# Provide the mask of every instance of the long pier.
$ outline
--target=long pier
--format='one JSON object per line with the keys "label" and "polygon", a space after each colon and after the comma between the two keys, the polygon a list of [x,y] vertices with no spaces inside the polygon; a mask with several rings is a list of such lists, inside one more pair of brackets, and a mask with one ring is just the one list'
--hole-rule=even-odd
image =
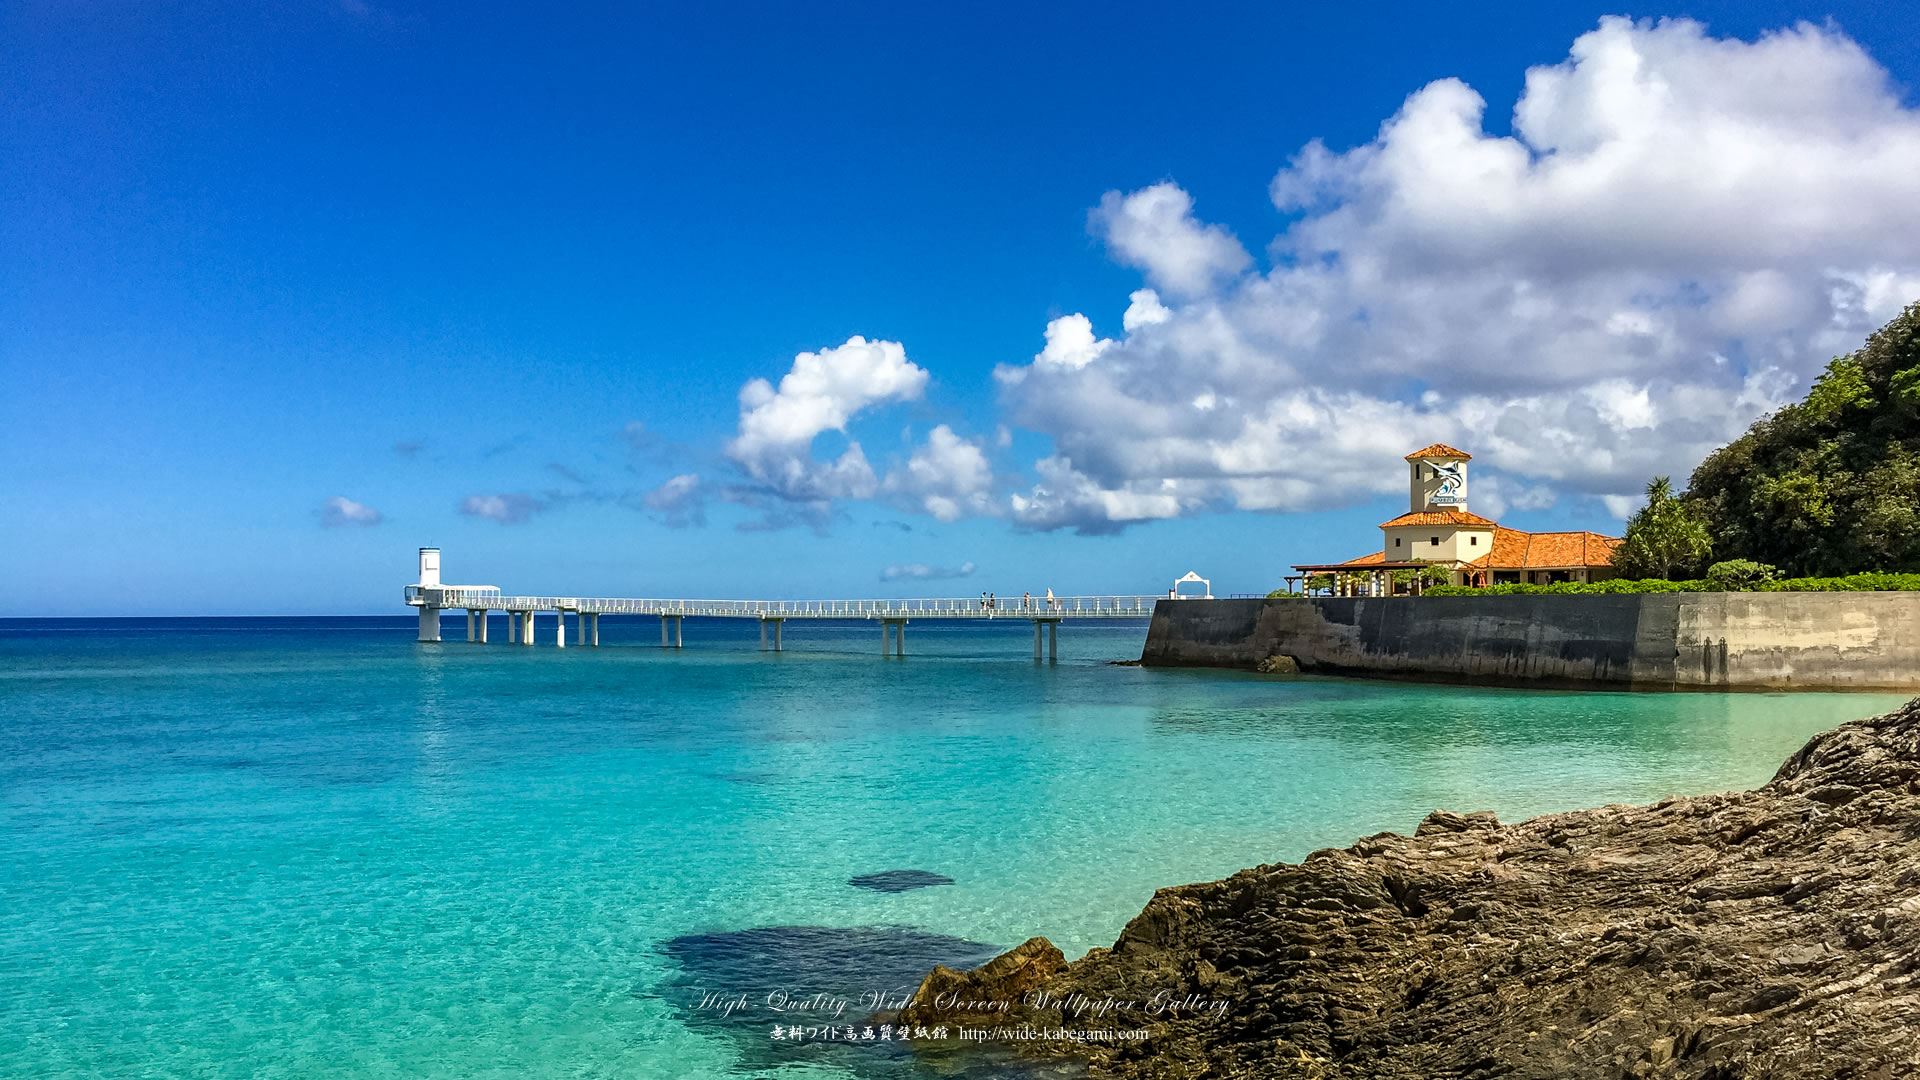
{"label": "long pier", "polygon": [[468,643],[487,643],[489,614],[502,610],[508,617],[508,642],[528,647],[536,642],[536,615],[554,613],[553,640],[556,647],[567,647],[567,616],[575,617],[575,645],[598,647],[601,614],[656,616],[661,620],[661,648],[684,647],[683,620],[688,616],[758,620],[762,650],[782,651],[784,623],[789,620],[866,620],[880,624],[883,655],[905,656],[905,628],[911,620],[966,621],[1024,619],[1034,624],[1034,659],[1042,659],[1044,635],[1047,658],[1057,658],[1058,624],[1067,619],[1140,619],[1150,617],[1161,596],[1131,595],[1057,597],[985,602],[976,598],[879,599],[790,601],[583,597],[506,595],[496,586],[440,584],[438,549],[421,549],[421,582],[404,587],[405,602],[419,610],[419,641],[442,642],[441,613],[446,610],[466,610]]}

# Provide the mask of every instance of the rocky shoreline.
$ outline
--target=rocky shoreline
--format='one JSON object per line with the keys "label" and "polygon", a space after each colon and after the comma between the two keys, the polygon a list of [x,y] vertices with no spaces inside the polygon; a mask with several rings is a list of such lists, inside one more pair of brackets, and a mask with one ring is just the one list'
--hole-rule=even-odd
{"label": "rocky shoreline", "polygon": [[1071,963],[1040,937],[969,973],[937,967],[897,1021],[931,1027],[1029,1033],[1011,1044],[1033,1058],[1084,1058],[1093,1076],[1193,1078],[1680,1077],[1716,1080],[1825,1077],[1888,1080],[1920,1073],[1920,698],[1897,711],[1818,734],[1757,791],[1668,799],[1648,807],[1608,806],[1503,825],[1486,813],[1433,812],[1411,837],[1387,833],[1309,855],[1302,863],[1257,866],[1220,881],[1161,889],[1115,943]]}

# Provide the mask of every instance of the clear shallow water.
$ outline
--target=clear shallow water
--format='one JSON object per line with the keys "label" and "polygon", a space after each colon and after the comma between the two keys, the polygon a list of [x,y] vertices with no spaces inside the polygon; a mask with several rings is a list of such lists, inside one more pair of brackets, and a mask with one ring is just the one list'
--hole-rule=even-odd
{"label": "clear shallow water", "polygon": [[[785,654],[759,654],[753,625],[687,622],[687,650],[659,651],[656,621],[603,619],[602,649],[416,644],[406,619],[0,622],[0,1076],[385,1077],[827,1076],[912,1071],[876,1054],[771,1047],[772,1014],[717,1020],[689,999],[703,981],[796,982],[872,957],[862,981],[1046,934],[1071,956],[1110,941],[1155,889],[1412,826],[1431,808],[1495,809],[1504,821],[1567,808],[1757,785],[1813,731],[1898,704],[1888,696],[1559,694],[1111,667],[1104,660],[1137,656],[1145,627],[1065,626],[1059,665],[1033,665],[1028,624],[911,628],[905,661],[882,659],[874,626],[789,624]],[[849,877],[908,868],[949,876],[955,884],[892,893],[849,887]]]}

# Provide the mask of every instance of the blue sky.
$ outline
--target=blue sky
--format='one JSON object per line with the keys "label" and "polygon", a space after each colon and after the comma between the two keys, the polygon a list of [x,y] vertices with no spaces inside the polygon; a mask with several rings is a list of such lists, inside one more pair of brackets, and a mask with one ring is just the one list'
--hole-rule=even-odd
{"label": "blue sky", "polygon": [[[1576,5],[1174,8],[1124,5],[603,7],[531,14],[514,7],[313,1],[302,5],[16,3],[0,20],[0,396],[7,427],[0,493],[1,615],[392,612],[422,543],[444,548],[447,578],[533,592],[776,597],[1154,592],[1192,568],[1229,593],[1274,588],[1288,563],[1360,555],[1403,502],[1399,455],[1441,438],[1476,452],[1476,509],[1519,527],[1611,529],[1647,475],[1689,467],[1919,293],[1914,95],[1920,48],[1901,5],[1697,4],[1633,16],[1691,16],[1701,28],[1611,23]],[[771,411],[752,421],[741,391],[759,378]],[[782,383],[803,352],[818,356],[818,380]],[[900,351],[846,350],[855,335]],[[1560,72],[1529,91],[1529,68]]]}

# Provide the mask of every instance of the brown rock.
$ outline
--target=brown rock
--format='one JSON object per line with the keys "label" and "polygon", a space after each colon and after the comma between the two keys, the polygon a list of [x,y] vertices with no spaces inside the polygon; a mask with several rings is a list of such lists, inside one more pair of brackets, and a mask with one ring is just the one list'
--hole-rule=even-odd
{"label": "brown rock", "polygon": [[1026,998],[1037,987],[1066,968],[1064,954],[1044,937],[1035,937],[979,967],[963,973],[939,964],[924,980],[897,1018],[897,1022],[925,1026],[968,1024],[1005,1024],[1031,1018],[1035,1011]]}

